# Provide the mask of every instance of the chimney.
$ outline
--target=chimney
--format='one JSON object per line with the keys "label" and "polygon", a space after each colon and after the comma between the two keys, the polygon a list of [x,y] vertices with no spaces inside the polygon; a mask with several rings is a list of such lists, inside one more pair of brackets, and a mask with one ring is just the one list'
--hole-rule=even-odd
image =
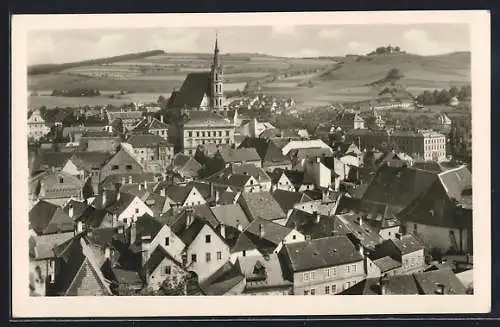
{"label": "chimney", "polygon": [[241,232],[243,231],[243,228],[240,222],[238,221],[240,220],[235,221],[237,222],[237,230]]}
{"label": "chimney", "polygon": [[226,229],[224,224],[220,224],[220,233],[221,235],[225,240],[226,236]]}
{"label": "chimney", "polygon": [[165,197],[166,195],[165,188],[161,188],[160,191],[160,196]]}
{"label": "chimney", "polygon": [[445,286],[443,284],[439,283],[436,286],[435,294],[442,295],[444,295],[445,291],[444,293]]}
{"label": "chimney", "polygon": [[164,122],[164,117],[162,113],[160,116],[160,120],[163,124]]}
{"label": "chimney", "polygon": [[139,182],[138,187],[139,191],[142,190],[142,184],[140,183]]}
{"label": "chimney", "polygon": [[119,226],[117,230],[118,234],[123,234],[124,232],[124,227],[123,226]]}
{"label": "chimney", "polygon": [[107,247],[106,245],[104,252],[104,256],[106,259],[110,259],[111,255],[111,250],[108,245]]}
{"label": "chimney", "polygon": [[118,192],[116,195],[116,201],[119,201],[120,199],[120,194],[122,193]]}
{"label": "chimney", "polygon": [[149,235],[145,235],[141,237],[141,245],[142,261],[142,265],[144,266],[149,258],[150,251],[149,247],[151,242],[151,236]]}
{"label": "chimney", "polygon": [[359,226],[363,226],[363,216],[361,216],[363,215],[359,216],[357,220],[359,225]]}
{"label": "chimney", "polygon": [[380,286],[381,295],[387,295],[387,288],[389,280],[387,275],[385,274],[380,278],[379,282]]}
{"label": "chimney", "polygon": [[70,204],[69,207],[68,214],[70,218],[73,218],[74,214],[74,209],[72,204]]}
{"label": "chimney", "polygon": [[215,202],[218,203],[220,198],[220,194],[218,190],[216,190],[215,193]]}
{"label": "chimney", "polygon": [[126,179],[123,175],[122,180],[122,185],[126,184]]}
{"label": "chimney", "polygon": [[210,182],[209,184],[210,192],[210,196],[211,198],[215,198],[215,188],[213,182]]}
{"label": "chimney", "polygon": [[316,163],[320,163],[321,158],[320,157],[316,157]]}
{"label": "chimney", "polygon": [[77,235],[83,232],[83,223],[82,221],[78,221],[76,225],[75,235]]}
{"label": "chimney", "polygon": [[105,207],[106,207],[107,203],[107,194],[105,190],[103,190],[102,197],[102,206]]}
{"label": "chimney", "polygon": [[133,183],[132,182],[132,176],[129,176],[128,181],[129,184]]}
{"label": "chimney", "polygon": [[364,256],[364,248],[362,244],[360,243],[362,242],[358,242],[357,246],[356,247],[359,253],[363,258]]}
{"label": "chimney", "polygon": [[320,221],[321,216],[318,211],[314,211],[313,213],[315,216],[315,222],[317,225]]}
{"label": "chimney", "polygon": [[186,208],[186,228],[190,226],[193,222],[194,219],[193,214],[193,209],[191,208]]}
{"label": "chimney", "polygon": [[146,179],[144,182],[144,189],[147,190],[147,185],[148,183]]}
{"label": "chimney", "polygon": [[401,238],[401,234],[400,233],[396,233],[395,236],[396,238],[400,240]]}
{"label": "chimney", "polygon": [[130,229],[130,244],[134,244],[136,242],[137,232],[136,223],[134,222],[132,222]]}
{"label": "chimney", "polygon": [[262,238],[263,237],[265,233],[263,224],[261,224],[263,223],[259,224],[259,236]]}
{"label": "chimney", "polygon": [[307,234],[306,236],[305,234],[305,239],[306,241],[310,241],[311,239],[311,235]]}

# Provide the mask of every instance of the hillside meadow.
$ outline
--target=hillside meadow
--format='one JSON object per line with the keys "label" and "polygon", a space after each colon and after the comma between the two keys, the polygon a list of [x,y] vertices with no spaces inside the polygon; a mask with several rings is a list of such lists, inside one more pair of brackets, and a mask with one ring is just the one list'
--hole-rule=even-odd
{"label": "hillside meadow", "polygon": [[[470,53],[462,52],[436,56],[421,56],[409,54],[391,54],[372,56],[363,56],[308,58],[288,58],[276,57],[259,54],[225,54],[221,56],[224,68],[225,91],[242,90],[247,82],[258,84],[263,92],[271,96],[286,97],[294,97],[299,107],[327,105],[336,102],[366,100],[377,96],[379,89],[367,85],[384,77],[388,71],[394,68],[398,69],[404,77],[397,82],[416,95],[426,89],[438,89],[464,85],[470,83]],[[117,104],[129,102],[145,102],[150,99],[156,100],[160,94],[165,96],[180,88],[184,79],[188,73],[210,70],[212,54],[164,53],[150,56],[132,58],[128,57],[122,61],[85,65],[74,65],[69,68],[58,71],[28,76],[28,91],[79,88],[97,89],[103,92],[116,92],[123,90],[131,92],[121,99],[112,99],[107,96],[91,98],[65,98],[45,96],[29,96],[30,109],[44,105],[48,107],[87,104]]]}

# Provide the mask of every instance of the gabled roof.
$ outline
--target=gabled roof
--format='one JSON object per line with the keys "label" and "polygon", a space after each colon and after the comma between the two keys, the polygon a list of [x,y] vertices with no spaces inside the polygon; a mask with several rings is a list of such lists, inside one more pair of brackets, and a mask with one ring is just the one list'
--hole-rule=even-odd
{"label": "gabled roof", "polygon": [[187,187],[189,186],[179,185],[169,185],[166,189],[166,193],[165,193],[168,198],[172,200],[176,203],[184,203],[184,202],[191,191],[194,187],[195,186]]}
{"label": "gabled roof", "polygon": [[401,254],[402,255],[408,254],[417,251],[422,250],[424,249],[424,245],[411,234],[406,234],[408,235],[404,235],[399,238],[387,240],[386,242],[392,242]]}
{"label": "gabled roof", "polygon": [[135,223],[136,225],[136,244],[139,244],[142,236],[150,236],[152,241],[164,226],[164,225],[154,218],[147,214],[142,215],[144,216],[139,217]]}
{"label": "gabled roof", "polygon": [[247,210],[248,210],[247,214],[253,219],[261,218],[267,220],[272,220],[281,219],[286,217],[286,213],[282,210],[278,202],[274,198],[270,192],[256,192],[254,193],[244,193],[239,197],[243,200],[242,207]]}
{"label": "gabled roof", "polygon": [[161,145],[167,145],[168,143],[166,140],[158,135],[152,134],[135,134],[131,136],[127,139],[127,143],[131,144],[134,148],[138,148],[155,147]]}
{"label": "gabled roof", "polygon": [[202,167],[202,165],[192,157],[181,153],[177,153],[179,154],[174,155],[171,165],[170,164],[169,169],[188,177],[197,177],[199,171]]}
{"label": "gabled roof", "polygon": [[201,231],[205,225],[211,226],[207,223],[207,222],[195,216],[194,220],[188,228],[182,232],[179,236],[186,246],[189,246],[195,239]]}
{"label": "gabled roof", "polygon": [[294,208],[294,205],[301,203],[306,202],[312,201],[312,199],[307,195],[301,192],[295,192],[277,189],[271,193],[274,198],[279,204],[282,209],[285,213]]}
{"label": "gabled roof", "polygon": [[217,220],[222,224],[236,228],[237,228],[239,223],[244,229],[248,226],[249,222],[248,218],[239,204],[229,204],[225,205],[216,206],[211,208],[210,209]]}
{"label": "gabled roof", "polygon": [[74,231],[74,224],[73,219],[58,206],[42,200],[37,203],[29,212],[29,222],[31,227],[38,235],[60,233]]}
{"label": "gabled roof", "polygon": [[282,154],[281,150],[276,144],[272,142],[268,142],[267,150],[266,150],[263,158],[262,159],[264,168],[265,167],[270,165],[283,164],[287,164],[291,163],[290,159]]}
{"label": "gabled roof", "polygon": [[400,211],[406,207],[432,185],[437,179],[437,174],[417,169],[402,167],[381,166],[377,171],[375,175],[369,184],[362,198],[362,201],[385,203],[391,205],[395,210]]}
{"label": "gabled roof", "polygon": [[[370,225],[363,220],[363,214],[358,214],[351,212],[347,213],[338,215],[337,216],[342,222],[345,227],[357,240],[359,240],[364,247],[373,249],[376,245],[381,243],[383,240],[378,233],[378,231]],[[360,225],[360,218],[362,219],[362,223]]]}
{"label": "gabled roof", "polygon": [[[293,229],[274,223],[274,222],[262,219],[255,219],[247,226],[244,232],[250,240],[260,248],[263,240],[267,244],[271,245],[275,247],[284,240],[284,239]],[[262,227],[263,235],[260,234],[260,229]]]}
{"label": "gabled roof", "polygon": [[[142,172],[138,173],[124,173],[112,174],[108,176],[103,180],[99,183],[101,188],[107,188],[111,190],[115,190],[115,185],[120,183],[120,191],[123,187],[124,193],[127,190],[138,188],[140,184],[148,183],[148,190],[155,185],[161,179],[161,175],[156,173],[146,172]],[[128,183],[131,179],[132,183]]]}
{"label": "gabled roof", "polygon": [[109,213],[104,209],[97,209],[92,206],[88,206],[85,210],[76,220],[76,221],[80,221],[89,226],[91,226],[95,228],[99,228],[102,224],[104,220]]}
{"label": "gabled roof", "polygon": [[455,294],[466,294],[466,289],[465,287],[456,276],[451,269],[441,269],[437,270],[413,274],[416,281],[421,294],[436,294],[436,291],[439,285],[440,284],[444,286],[444,295]]}
{"label": "gabled roof", "polygon": [[97,209],[104,209],[111,214],[115,214],[120,215],[123,211],[127,209],[128,207],[137,196],[123,192],[119,192],[119,197],[117,200],[118,192],[105,190],[106,196],[106,203],[103,204],[103,198],[102,194],[96,196],[94,202],[91,204]]}
{"label": "gabled roof", "polygon": [[86,201],[79,201],[74,199],[70,199],[63,208],[63,211],[69,215],[69,208],[72,207],[73,209],[73,214],[72,219],[75,220],[81,216],[89,205],[88,205]]}
{"label": "gabled roof", "polygon": [[242,251],[246,251],[250,250],[257,249],[257,245],[253,243],[251,239],[244,233],[240,233],[237,238],[233,246],[231,247],[230,252],[233,253]]}
{"label": "gabled roof", "polygon": [[239,257],[236,262],[240,267],[240,268],[247,281],[260,281],[265,280],[264,284],[259,283],[255,284],[249,283],[246,288],[248,289],[264,287],[268,287],[291,286],[293,283],[285,278],[281,261],[276,253],[271,254]]}
{"label": "gabled roof", "polygon": [[373,260],[373,262],[380,270],[383,274],[384,273],[397,268],[401,267],[402,263],[396,260],[389,256],[385,256],[380,258]]}
{"label": "gabled roof", "polygon": [[[387,294],[396,295],[416,295],[421,294],[418,289],[413,275],[395,275],[393,276],[388,276],[387,285]],[[358,283],[344,291],[339,294],[341,295],[381,295],[380,278],[367,278]]]}
{"label": "gabled roof", "polygon": [[149,130],[158,129],[168,129],[169,127],[168,125],[155,118],[153,118],[150,120],[147,119],[149,118],[145,118],[139,122],[133,129],[132,131],[135,132],[148,132]]}
{"label": "gabled roof", "polygon": [[97,169],[103,166],[106,161],[112,156],[110,152],[98,152],[91,151],[87,152],[74,152],[73,154],[66,162],[70,160],[77,168],[82,169],[88,172],[92,172],[92,169]]}
{"label": "gabled roof", "polygon": [[472,188],[472,176],[470,172],[467,167],[464,165],[457,168],[448,170],[439,174],[439,178],[449,197],[458,201],[462,200],[464,190]]}
{"label": "gabled roof", "polygon": [[30,253],[30,257],[36,260],[42,260],[55,257],[54,256],[53,248],[68,241],[74,236],[74,232],[69,232],[52,234],[32,236],[30,238],[30,247],[29,251]]}
{"label": "gabled roof", "polygon": [[145,264],[143,268],[144,269],[150,274],[154,272],[159,265],[163,260],[167,259],[175,263],[176,264],[180,267],[182,266],[179,262],[170,255],[162,246],[158,245],[153,251]]}
{"label": "gabled roof", "polygon": [[[201,180],[197,180],[195,181],[191,181],[185,184],[189,187],[194,187],[198,190],[205,200],[209,201],[211,200],[215,200],[215,193],[219,191],[219,196],[227,190],[228,186],[211,184],[209,182]],[[210,194],[212,193],[212,190],[214,194]],[[213,189],[210,188],[213,187]]]}
{"label": "gabled roof", "polygon": [[[89,249],[81,234],[54,248],[55,256],[60,259],[59,272],[56,276],[55,285],[55,290],[58,295],[77,295],[76,290],[72,287],[79,285],[79,283],[88,271],[86,269],[90,269],[91,274],[95,279],[103,294],[108,295],[112,294],[108,284],[105,280],[100,269],[96,264],[96,260],[93,256],[93,252]],[[92,294],[96,295],[100,294]]]}
{"label": "gabled roof", "polygon": [[69,198],[73,196],[76,197],[80,196],[84,183],[85,182],[76,177],[62,171],[44,171],[30,179],[30,191],[38,195],[38,192],[42,192],[44,190],[43,198]]}
{"label": "gabled roof", "polygon": [[[152,193],[147,196],[147,197],[144,202],[153,212],[155,217],[157,217],[163,214],[163,210],[167,207],[165,206],[167,198],[166,197],[156,193]],[[169,207],[167,203],[167,206],[169,209],[170,205]]]}
{"label": "gabled roof", "polygon": [[305,235],[309,235],[313,239],[322,238],[336,235],[349,233],[348,229],[338,217],[334,216],[319,215],[319,221],[316,220],[317,218],[316,214],[311,213],[298,209],[293,209],[287,221],[286,226],[290,228],[294,228]]}
{"label": "gabled roof", "polygon": [[361,261],[364,259],[352,243],[347,236],[341,235],[288,244],[287,243],[284,247],[291,264],[291,268],[293,272],[298,272],[312,270],[327,267],[331,267]]}
{"label": "gabled roof", "polygon": [[232,289],[238,286],[239,284],[244,282],[244,277],[240,269],[239,265],[233,265],[229,261],[222,265],[219,269],[200,284],[200,287],[204,294],[209,296],[220,295],[224,295]]}
{"label": "gabled roof", "polygon": [[227,147],[219,147],[218,151],[224,162],[227,163],[239,162],[262,161],[258,154],[255,148],[244,148],[234,149]]}
{"label": "gabled roof", "polygon": [[211,92],[210,83],[210,72],[196,72],[194,73],[189,73],[186,77],[179,91],[177,92],[172,104],[172,108],[196,107],[200,106],[202,100],[205,95],[210,96]]}
{"label": "gabled roof", "polygon": [[209,224],[212,228],[216,228],[220,224],[211,211],[209,207],[205,204],[196,206],[192,208],[172,208],[158,218],[157,219],[161,222],[167,225],[171,228],[173,232],[177,234],[181,234],[186,228],[188,217],[190,214],[194,218],[200,219],[205,222]]}

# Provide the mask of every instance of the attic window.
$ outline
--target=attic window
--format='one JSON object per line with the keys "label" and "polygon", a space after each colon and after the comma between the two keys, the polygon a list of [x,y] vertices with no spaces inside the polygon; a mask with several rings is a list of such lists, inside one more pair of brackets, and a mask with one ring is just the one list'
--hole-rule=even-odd
{"label": "attic window", "polygon": [[127,166],[126,164],[126,169],[128,170],[132,170],[132,165],[128,164]]}
{"label": "attic window", "polygon": [[64,183],[64,178],[63,177],[59,177],[59,183]]}

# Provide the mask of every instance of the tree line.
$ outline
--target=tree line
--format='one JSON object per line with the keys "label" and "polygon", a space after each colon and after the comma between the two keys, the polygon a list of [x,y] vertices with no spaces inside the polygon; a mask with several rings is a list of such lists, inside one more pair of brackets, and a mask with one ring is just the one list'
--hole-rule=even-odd
{"label": "tree line", "polygon": [[66,89],[62,90],[58,89],[54,89],[51,95],[54,96],[75,97],[89,97],[100,96],[100,94],[99,90],[95,89],[81,88],[76,88],[72,89]]}
{"label": "tree line", "polygon": [[400,47],[399,46],[395,46],[387,45],[389,46],[384,46],[378,47],[373,51],[367,54],[368,56],[380,54],[393,53],[404,53],[404,51],[401,51]]}
{"label": "tree line", "polygon": [[422,93],[417,96],[417,100],[420,104],[427,105],[433,105],[448,104],[451,98],[455,97],[461,101],[466,99],[471,96],[471,85],[465,85],[460,88],[453,86],[449,89],[445,89],[439,90],[435,89],[434,91],[426,90]]}
{"label": "tree line", "polygon": [[108,64],[116,62],[123,61],[131,60],[164,54],[165,52],[162,50],[153,50],[144,52],[132,53],[104,58],[87,60],[74,62],[61,64],[45,64],[35,65],[28,67],[28,75],[32,75],[54,73],[62,71],[66,69],[75,68],[84,66],[95,65]]}

